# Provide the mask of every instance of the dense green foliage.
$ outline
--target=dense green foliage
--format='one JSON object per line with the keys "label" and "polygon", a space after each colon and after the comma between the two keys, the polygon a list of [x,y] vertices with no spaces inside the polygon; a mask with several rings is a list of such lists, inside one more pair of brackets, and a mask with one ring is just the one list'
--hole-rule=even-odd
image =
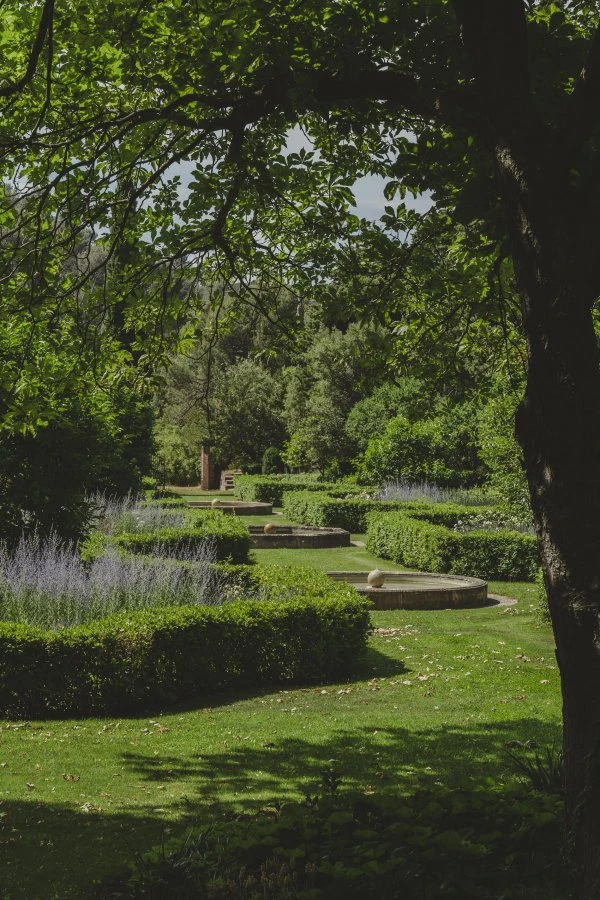
{"label": "dense green foliage", "polygon": [[406,796],[338,791],[339,774],[333,765],[322,773],[326,793],[276,807],[250,818],[200,832],[174,851],[148,861],[113,895],[110,886],[102,896],[206,898],[210,900],[346,900],[369,900],[465,898],[495,900],[499,897],[527,900],[563,900],[567,896],[560,865],[562,803],[559,795],[534,793],[526,787],[450,790],[440,785]]}
{"label": "dense green foliage", "polygon": [[404,501],[380,501],[356,497],[336,497],[331,485],[323,485],[330,490],[321,492],[303,490],[296,492],[286,492],[283,499],[283,507],[284,515],[293,521],[308,525],[340,527],[354,533],[364,533],[366,529],[366,516],[369,511],[385,509],[391,510],[412,508],[412,504],[408,504]]}
{"label": "dense green foliage", "polygon": [[404,513],[390,513],[382,514],[375,512],[367,515],[367,548],[375,554],[416,569],[424,571],[474,576],[486,579],[519,580],[534,580],[539,564],[537,541],[533,536],[511,531],[471,531],[464,533],[454,531],[442,525],[431,524],[423,515],[418,519]]}
{"label": "dense green foliage", "polygon": [[216,558],[220,560],[229,560],[234,563],[247,563],[250,541],[248,528],[241,519],[232,515],[226,515],[217,511],[209,511],[198,515],[194,523],[185,528],[163,528],[147,532],[119,534],[113,537],[112,541],[116,547],[134,553],[165,553],[171,555],[184,554],[202,545],[208,539],[214,547]]}
{"label": "dense green foliage", "polygon": [[0,539],[14,545],[23,531],[43,535],[53,531],[66,540],[78,540],[89,528],[91,507],[85,496],[97,491],[120,496],[140,490],[142,474],[150,470],[152,446],[152,423],[148,405],[129,394],[116,398],[100,398],[92,393],[62,398],[61,407],[53,410],[49,421],[33,433],[0,431]]}
{"label": "dense green foliage", "polygon": [[328,591],[295,593],[293,599],[243,600],[219,606],[175,607],[115,615],[93,625],[52,632],[23,625],[0,623],[0,711],[3,716],[27,718],[84,715],[95,713],[117,714],[198,697],[219,688],[339,678],[350,671],[364,650],[369,622],[366,602],[348,590],[340,593],[330,582]]}
{"label": "dense green foliage", "polygon": [[280,450],[276,447],[271,446],[264,451],[262,459],[262,474],[266,476],[283,473],[284,469],[284,465],[281,456]]}
{"label": "dense green foliage", "polygon": [[313,477],[293,476],[235,476],[235,493],[241,500],[266,502],[276,506],[282,506],[287,493],[302,491],[312,491],[320,493],[327,491],[336,491],[346,493],[358,493],[366,490],[351,483],[346,484],[342,482],[328,482],[317,480]]}
{"label": "dense green foliage", "polygon": [[390,420],[380,436],[372,437],[366,448],[360,471],[363,479],[369,483],[381,483],[388,479],[402,478],[409,482],[427,481],[440,486],[471,486],[481,480],[482,467],[477,454],[477,423],[474,406],[469,405],[464,408],[456,406],[451,410],[437,416],[412,423],[402,415]]}

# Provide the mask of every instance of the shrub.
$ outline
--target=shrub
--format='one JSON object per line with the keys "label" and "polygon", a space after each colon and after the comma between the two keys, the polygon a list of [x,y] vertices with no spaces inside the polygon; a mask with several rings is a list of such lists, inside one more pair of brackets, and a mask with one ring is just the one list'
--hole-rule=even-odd
{"label": "shrub", "polygon": [[363,490],[354,484],[345,484],[341,482],[320,482],[313,478],[302,476],[235,476],[235,488],[236,496],[243,500],[265,502],[277,506],[283,506],[283,499],[289,492],[304,491],[314,491],[319,492],[330,491],[343,491],[347,493],[357,493]]}
{"label": "shrub", "polygon": [[283,463],[279,449],[276,447],[268,447],[264,452],[262,459],[262,474],[266,476],[283,473],[284,469]]}
{"label": "shrub", "polygon": [[188,509],[188,502],[183,496],[169,496],[169,497],[150,499],[139,501],[139,506],[156,507],[160,507],[164,509],[173,509],[177,508]]}
{"label": "shrub", "polygon": [[403,416],[398,416],[387,423],[382,433],[373,437],[367,446],[361,468],[361,475],[367,480],[379,483],[387,479],[405,478],[410,481],[426,480],[441,486],[452,487],[478,483],[481,466],[477,458],[476,445],[476,427],[469,414],[463,415],[458,407],[453,411],[448,411],[433,418],[412,423]]}
{"label": "shrub", "polygon": [[192,700],[217,689],[287,682],[327,681],[347,676],[364,651],[369,624],[368,603],[351,590],[337,591],[332,588],[321,595],[307,590],[290,600],[265,602],[242,600],[218,606],[167,607],[117,614],[91,625],[52,631],[19,624],[0,622],[0,714],[9,717],[38,717],[101,714],[117,715],[153,705]]}
{"label": "shrub", "polygon": [[112,539],[114,546],[132,553],[163,555],[167,554],[176,556],[192,552],[207,539],[211,539],[214,543],[217,559],[240,563],[247,562],[250,545],[250,538],[247,526],[235,516],[227,516],[219,511],[208,511],[198,515],[194,524],[184,528],[163,528],[153,531],[115,535]]}
{"label": "shrub", "polygon": [[419,505],[405,502],[383,502],[359,497],[344,497],[336,496],[334,490],[324,493],[302,491],[285,493],[283,504],[284,515],[291,520],[302,524],[343,528],[353,533],[364,533],[366,529],[366,515],[372,511],[386,511],[403,510],[407,512]]}
{"label": "shrub", "polygon": [[144,861],[127,884],[118,884],[118,893],[104,896],[135,897],[202,897],[223,900],[309,900],[440,900],[444,898],[555,900],[569,896],[560,866],[563,808],[559,796],[533,792],[520,785],[503,790],[451,789],[439,786],[402,797],[337,791],[337,780],[323,775],[328,793],[298,802],[279,803],[251,817],[242,817],[199,830],[174,851]]}
{"label": "shrub", "polygon": [[489,579],[516,580],[533,580],[539,563],[538,558],[537,542],[533,536],[509,531],[473,531],[466,533],[455,532],[444,526],[426,521],[420,512],[421,519],[402,513],[379,514],[371,513],[367,518],[367,548],[377,555],[391,559],[408,567],[432,572],[469,575]]}
{"label": "shrub", "polygon": [[110,535],[156,531],[162,528],[183,528],[189,523],[187,506],[182,498],[175,497],[149,501],[142,501],[130,495],[122,498],[96,494],[89,498],[90,506],[94,509],[98,530]]}

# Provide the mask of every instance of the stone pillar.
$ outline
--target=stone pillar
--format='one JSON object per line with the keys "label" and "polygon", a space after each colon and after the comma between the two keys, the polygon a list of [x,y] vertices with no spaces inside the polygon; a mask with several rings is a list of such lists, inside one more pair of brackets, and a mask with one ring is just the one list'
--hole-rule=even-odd
{"label": "stone pillar", "polygon": [[214,486],[214,466],[211,460],[210,453],[210,449],[207,445],[203,445],[201,452],[201,486],[202,490],[211,490]]}

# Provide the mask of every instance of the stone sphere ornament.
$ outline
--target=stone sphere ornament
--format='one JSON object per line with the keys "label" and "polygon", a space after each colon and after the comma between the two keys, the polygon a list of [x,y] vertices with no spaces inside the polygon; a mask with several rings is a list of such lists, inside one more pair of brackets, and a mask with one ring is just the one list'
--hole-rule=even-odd
{"label": "stone sphere ornament", "polygon": [[220,501],[218,498],[214,498],[211,502],[211,507],[215,508],[219,506],[220,505]]}
{"label": "stone sphere ornament", "polygon": [[265,534],[269,534],[275,532],[275,528],[274,524],[269,522],[264,525],[263,531]]}
{"label": "stone sphere ornament", "polygon": [[367,578],[368,585],[375,588],[379,588],[383,586],[385,578],[382,572],[377,568],[369,572]]}

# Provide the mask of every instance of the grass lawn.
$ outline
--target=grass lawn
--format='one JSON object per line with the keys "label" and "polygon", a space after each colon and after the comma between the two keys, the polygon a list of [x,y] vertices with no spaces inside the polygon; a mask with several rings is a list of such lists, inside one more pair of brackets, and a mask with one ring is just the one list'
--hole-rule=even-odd
{"label": "grass lawn", "polygon": [[[159,710],[128,719],[0,723],[0,853],[3,860],[0,896],[4,899],[90,897],[93,882],[134,860],[136,853],[228,810],[254,809],[276,798],[295,797],[318,786],[321,772],[333,759],[346,784],[379,791],[411,789],[421,778],[453,784],[511,777],[505,748],[509,742],[534,740],[543,745],[560,741],[560,689],[550,629],[539,624],[534,614],[535,587],[530,584],[493,583],[489,590],[517,598],[517,606],[433,612],[388,611],[372,613],[374,631],[367,656],[354,677],[343,684],[326,684],[211,696],[193,709]],[[394,567],[357,547],[318,551],[254,550],[256,561],[279,564],[300,563],[326,568]]]}

